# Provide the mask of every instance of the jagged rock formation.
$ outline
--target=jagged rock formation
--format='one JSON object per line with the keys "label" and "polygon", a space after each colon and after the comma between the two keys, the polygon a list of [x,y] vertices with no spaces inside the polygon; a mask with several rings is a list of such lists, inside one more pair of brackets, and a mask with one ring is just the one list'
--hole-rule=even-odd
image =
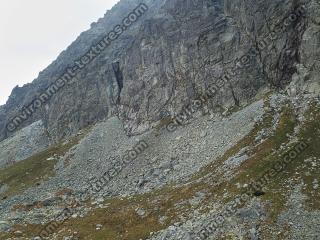
{"label": "jagged rock formation", "polygon": [[[140,133],[148,129],[157,121],[169,114],[174,115],[185,105],[204,91],[211,84],[221,78],[226,71],[232,69],[243,55],[251,51],[250,58],[242,61],[248,63],[248,67],[236,69],[237,73],[212,100],[211,106],[225,106],[244,103],[251,99],[259,90],[267,86],[283,88],[293,79],[301,79],[302,83],[309,81],[308,89],[318,89],[316,75],[319,65],[319,51],[316,47],[319,43],[319,4],[315,1],[310,1],[304,5],[304,1],[285,1],[271,0],[265,1],[197,0],[172,0],[168,1],[150,0],[145,2],[150,8],[138,21],[77,75],[77,81],[70,86],[65,87],[55,94],[45,106],[38,110],[20,126],[24,127],[41,119],[53,139],[58,140],[70,135],[87,126],[106,117],[117,115],[124,121],[128,134]],[[48,68],[44,70],[34,82],[14,89],[6,105],[0,107],[0,139],[5,139],[13,134],[6,129],[6,124],[22,111],[22,107],[27,105],[63,73],[65,69],[81,56],[95,43],[116,25],[142,1],[122,0],[88,31],[81,34]],[[275,29],[280,29],[271,41],[270,34]],[[291,13],[296,15],[290,21],[286,22]],[[305,12],[301,11],[301,6],[305,6]]]}

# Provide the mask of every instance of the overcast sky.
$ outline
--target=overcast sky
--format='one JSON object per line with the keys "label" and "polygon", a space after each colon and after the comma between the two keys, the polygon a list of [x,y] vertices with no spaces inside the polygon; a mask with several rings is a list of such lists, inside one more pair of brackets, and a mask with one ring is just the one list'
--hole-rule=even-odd
{"label": "overcast sky", "polygon": [[0,105],[4,104],[9,96],[13,88],[17,85],[21,86],[26,83],[31,82],[37,77],[39,72],[49,65],[57,56],[73,42],[80,33],[88,29],[91,23],[96,21],[105,14],[106,10],[110,9],[120,0],[1,0],[0,11],[0,93]]}

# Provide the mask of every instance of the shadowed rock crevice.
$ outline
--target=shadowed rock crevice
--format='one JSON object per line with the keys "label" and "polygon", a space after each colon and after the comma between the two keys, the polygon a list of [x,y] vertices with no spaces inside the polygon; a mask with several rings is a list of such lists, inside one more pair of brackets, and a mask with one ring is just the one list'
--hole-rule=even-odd
{"label": "shadowed rock crevice", "polygon": [[117,104],[119,104],[121,99],[121,92],[123,88],[124,85],[123,80],[123,74],[120,67],[120,63],[118,62],[116,62],[112,64],[113,69],[116,80],[117,81],[118,89]]}
{"label": "shadowed rock crevice", "polygon": [[278,88],[284,89],[291,81],[293,76],[297,71],[296,65],[300,63],[301,61],[300,53],[299,52],[301,47],[302,41],[303,36],[307,28],[308,23],[307,18],[306,7],[298,1],[293,1],[293,4],[291,13],[294,13],[294,15],[292,14],[285,17],[291,19],[291,26],[289,26],[288,36],[286,42],[283,47],[280,53],[279,58],[276,64],[277,70],[276,68],[277,74],[274,85]]}

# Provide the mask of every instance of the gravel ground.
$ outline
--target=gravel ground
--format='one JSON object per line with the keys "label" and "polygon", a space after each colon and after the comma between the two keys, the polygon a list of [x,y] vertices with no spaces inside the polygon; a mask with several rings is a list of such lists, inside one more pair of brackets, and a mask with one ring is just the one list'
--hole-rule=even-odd
{"label": "gravel ground", "polygon": [[[169,132],[165,129],[151,131],[139,136],[129,137],[124,134],[122,123],[115,117],[95,125],[82,141],[61,158],[56,166],[57,175],[38,187],[27,190],[24,194],[2,201],[0,209],[0,219],[6,219],[0,222],[0,229],[7,229],[13,223],[45,223],[51,220],[63,210],[58,205],[69,200],[64,198],[58,199],[54,197],[56,192],[64,188],[73,189],[75,197],[84,192],[91,197],[91,201],[98,203],[111,196],[131,196],[135,194],[148,192],[161,187],[170,183],[185,183],[191,175],[199,171],[199,169],[212,163],[233,146],[253,129],[255,123],[260,121],[266,109],[262,100],[254,103],[227,117],[219,116],[212,117],[208,115],[194,118],[185,125],[180,127],[174,132]],[[216,220],[216,213],[225,206],[218,200],[205,206],[201,204],[207,193],[199,191],[194,198],[189,200],[193,210],[188,214],[180,217],[180,221],[161,231],[151,234],[150,240],[163,240],[196,239],[195,234],[206,226]],[[221,232],[233,239],[240,239],[246,236],[250,239],[261,239],[260,233],[261,229],[260,223],[266,218],[267,214],[265,203],[258,198],[252,198],[247,204],[231,217],[227,218],[225,223],[221,229],[211,234],[208,239],[218,239]],[[298,185],[292,191],[290,200],[287,204],[287,210],[279,216],[279,232],[283,229],[283,221],[288,221],[293,227],[289,239],[301,240],[306,239],[320,239],[317,224],[320,219],[318,210],[311,212],[304,208],[305,198]],[[273,95],[270,99],[270,106],[275,110],[271,128],[260,130],[254,144],[259,144],[273,134],[279,121],[281,109],[287,100],[292,100],[300,121],[304,121],[303,114],[310,99],[290,99],[282,95]],[[121,172],[111,180],[105,183],[104,188],[98,192],[91,191],[90,183],[98,179],[120,162],[129,150],[133,150],[142,140],[149,146],[137,153],[137,157],[128,164],[121,168]],[[248,159],[246,146],[236,154],[225,161],[217,170],[223,173],[223,179],[231,179],[239,166]],[[45,207],[27,212],[11,212],[9,208],[18,203],[32,203],[36,201],[42,201],[46,203]],[[83,206],[73,210],[75,217],[83,216],[93,208]],[[137,214],[144,215],[144,209],[138,209]],[[203,214],[203,207],[210,210]],[[165,219],[159,218],[160,222]],[[292,137],[291,142],[296,138]],[[318,182],[313,183],[318,186]]]}
{"label": "gravel ground", "polygon": [[46,149],[49,145],[50,141],[47,135],[43,126],[42,121],[38,121],[23,129],[19,131],[12,137],[0,142],[0,168],[1,168],[9,164],[23,160],[33,155]]}
{"label": "gravel ground", "polygon": [[[320,215],[318,211],[312,211],[308,210],[304,207],[306,198],[301,192],[301,186],[295,186],[292,191],[289,202],[287,204],[287,210],[279,216],[279,228],[273,231],[273,236],[269,236],[269,239],[279,239],[276,236],[284,231],[284,224],[289,222],[290,230],[287,234],[287,238],[280,239],[308,240],[316,240],[320,239],[320,234],[318,224]],[[210,233],[206,239],[220,239],[222,234],[229,237],[228,239],[251,239],[253,240],[264,239],[260,234],[261,221],[264,221],[267,214],[264,203],[261,202],[259,198],[253,198],[247,203],[245,207],[240,209],[234,214],[226,220],[222,226],[216,230]],[[226,206],[218,201],[210,203],[207,208],[212,209],[207,213],[201,213],[203,206],[199,203],[200,207],[195,210],[185,219],[181,222],[177,222],[166,229],[153,234],[148,240],[171,240],[198,239],[198,233],[211,223],[215,222],[219,213]],[[271,128],[262,130],[258,134],[256,141],[261,142],[273,133],[279,121],[281,108],[287,100],[292,101],[298,115],[300,121],[304,120],[303,114],[307,108],[310,101],[309,95],[302,99],[295,98],[291,99],[282,95],[273,95],[270,99],[270,107],[275,110]],[[247,160],[247,156],[245,155],[246,149],[241,149],[237,155],[229,158],[220,169],[226,169],[224,176],[232,177],[232,170],[242,162]],[[318,182],[314,181],[314,187],[318,187]],[[296,139],[292,137],[289,142],[289,144]],[[314,167],[316,165],[316,160],[313,160]],[[297,126],[296,134],[300,128]]]}
{"label": "gravel ground", "polygon": [[[63,158],[57,166],[57,175],[38,187],[28,190],[23,194],[1,202],[0,219],[10,219],[13,223],[30,222],[45,222],[59,212],[62,208],[49,205],[44,210],[38,209],[27,213],[23,212],[11,217],[10,207],[19,203],[31,203],[50,199],[54,199],[55,192],[64,188],[70,188],[77,192],[88,192],[89,182],[95,178],[99,179],[106,171],[112,168],[113,164],[123,158],[126,151],[133,149],[140,140],[145,141],[149,146],[141,153],[113,179],[105,185],[104,189],[92,197],[98,199],[102,197],[116,196],[120,195],[125,196],[146,192],[172,182],[181,181],[197,171],[202,167],[212,162],[251,131],[255,123],[254,119],[260,118],[263,113],[263,101],[259,101],[228,117],[214,117],[206,116],[194,119],[188,124],[171,133],[164,129],[159,133],[150,132],[140,136],[130,138],[125,135],[120,121],[115,117],[96,125],[88,135]],[[71,163],[67,166],[62,164],[67,157]],[[39,218],[40,214],[44,219]]]}
{"label": "gravel ground", "polygon": [[283,226],[288,223],[291,231],[288,234],[292,240],[302,240],[300,239],[316,240],[320,239],[320,229],[318,225],[320,221],[320,211],[311,211],[305,208],[305,202],[307,198],[302,192],[302,184],[295,186],[290,196],[289,202],[287,204],[287,210],[279,216],[279,230],[280,232]]}

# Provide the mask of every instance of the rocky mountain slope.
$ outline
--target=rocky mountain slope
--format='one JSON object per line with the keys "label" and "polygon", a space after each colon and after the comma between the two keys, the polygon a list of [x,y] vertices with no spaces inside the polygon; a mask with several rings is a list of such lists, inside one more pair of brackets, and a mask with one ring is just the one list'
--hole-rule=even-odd
{"label": "rocky mountain slope", "polygon": [[[319,68],[319,51],[317,47],[319,40],[319,3],[315,1],[304,2],[295,0],[285,1],[270,0],[266,1],[178,0],[163,1],[151,0],[145,2],[149,10],[115,41],[78,73],[73,84],[60,90],[42,107],[20,125],[18,129],[41,119],[54,142],[73,134],[79,130],[106,117],[117,115],[124,121],[127,133],[132,134],[144,132],[164,116],[177,114],[183,106],[201,94],[208,86],[227,74],[230,79],[221,92],[214,97],[211,104],[216,107],[244,103],[251,98],[262,88],[268,86],[283,88],[292,81],[307,81],[312,91],[317,87],[316,73]],[[49,86],[64,73],[65,69],[85,53],[125,17],[138,6],[141,1],[122,0],[89,30],[81,34],[48,68],[41,72],[35,82],[14,89],[6,105],[0,108],[0,138],[4,139],[14,134],[6,128],[8,123],[23,112],[23,107],[27,106]]]}
{"label": "rocky mountain slope", "polygon": [[[320,3],[315,0],[268,0],[262,1],[238,0],[121,0],[117,5],[77,38],[60,56],[31,83],[14,89],[7,103],[0,108],[0,239],[155,239],[320,239],[320,233],[317,226],[319,219],[319,132],[319,113],[320,27]],[[65,84],[30,115],[27,109],[72,66],[117,25],[139,9],[139,17],[100,53],[85,65],[69,84]]]}

